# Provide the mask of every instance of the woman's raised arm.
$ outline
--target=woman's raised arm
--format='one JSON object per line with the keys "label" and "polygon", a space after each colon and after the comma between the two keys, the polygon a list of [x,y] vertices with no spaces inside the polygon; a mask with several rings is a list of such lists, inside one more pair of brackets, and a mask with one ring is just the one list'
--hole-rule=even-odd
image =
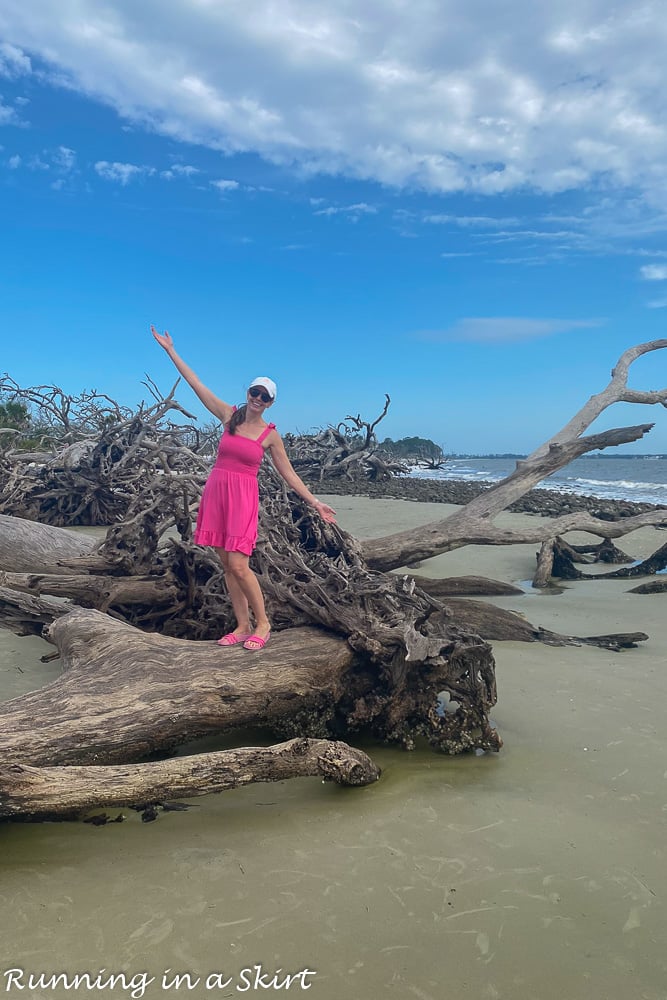
{"label": "woman's raised arm", "polygon": [[230,420],[233,412],[233,407],[216,396],[208,387],[204,385],[196,374],[180,357],[176,352],[171,335],[166,330],[162,335],[151,324],[151,332],[154,338],[169,356],[179,373],[186,381],[206,408],[224,424]]}

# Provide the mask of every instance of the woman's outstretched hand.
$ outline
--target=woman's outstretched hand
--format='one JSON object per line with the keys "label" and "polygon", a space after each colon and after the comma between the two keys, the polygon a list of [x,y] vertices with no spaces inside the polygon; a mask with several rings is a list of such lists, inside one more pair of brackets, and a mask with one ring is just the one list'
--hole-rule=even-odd
{"label": "woman's outstretched hand", "polygon": [[320,501],[317,503],[316,510],[325,522],[336,524],[335,510],[328,505]]}
{"label": "woman's outstretched hand", "polygon": [[151,325],[151,332],[154,338],[162,348],[166,351],[174,348],[173,340],[170,334],[166,330],[163,335],[159,333],[153,325]]}

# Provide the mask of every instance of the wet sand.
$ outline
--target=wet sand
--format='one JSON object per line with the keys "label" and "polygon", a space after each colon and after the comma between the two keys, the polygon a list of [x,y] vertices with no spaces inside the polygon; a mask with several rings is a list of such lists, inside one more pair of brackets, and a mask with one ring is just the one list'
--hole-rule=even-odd
{"label": "wet sand", "polygon": [[[322,1000],[469,998],[527,1000],[663,1000],[667,995],[665,928],[667,785],[665,726],[667,621],[664,596],[628,595],[629,581],[580,581],[555,594],[493,599],[549,629],[575,634],[644,630],[651,638],[639,649],[616,653],[588,647],[551,648],[538,644],[494,643],[499,693],[494,719],[506,744],[499,754],[454,758],[366,745],[383,769],[383,779],[370,789],[343,790],[309,779],[255,786],[192,801],[189,812],[164,814],[150,825],[126,809],[127,822],[97,828],[81,823],[0,826],[0,897],[3,904],[0,991],[18,997],[131,996],[130,977],[150,973],[144,997],[299,994]],[[467,548],[426,561],[418,571],[431,576],[477,574],[517,583],[531,578],[537,546]],[[444,506],[339,496],[330,499],[342,525],[362,538],[443,517]],[[39,664],[45,643],[0,632],[0,697],[12,697],[57,676],[59,663]],[[113,989],[6,988],[11,968],[35,972],[126,972]],[[658,548],[665,533],[644,528],[618,543],[638,559]],[[193,990],[162,987],[166,969],[202,978]],[[296,975],[289,990],[276,988],[288,972]],[[515,523],[527,515],[503,515]]]}

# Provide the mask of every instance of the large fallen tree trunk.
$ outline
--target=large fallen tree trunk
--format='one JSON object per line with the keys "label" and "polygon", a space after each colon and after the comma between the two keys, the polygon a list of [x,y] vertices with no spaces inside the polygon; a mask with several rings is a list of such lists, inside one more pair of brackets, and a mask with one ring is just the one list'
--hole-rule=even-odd
{"label": "large fallen tree trunk", "polygon": [[300,716],[324,717],[344,692],[347,675],[355,656],[345,641],[310,628],[280,633],[262,655],[253,659],[245,650],[222,649],[213,642],[198,643],[142,632],[96,611],[78,609],[54,620],[46,635],[60,650],[64,672],[50,685],[0,705],[0,758],[4,763],[59,764],[109,764],[142,760],[156,752],[165,753],[203,736],[254,726],[278,727],[287,701],[290,711],[298,705]]}
{"label": "large fallen tree trunk", "polygon": [[69,531],[17,517],[0,514],[0,569],[19,573],[34,571],[49,573],[61,573],[68,571],[61,566],[63,561],[91,553],[99,542],[93,536]]}
{"label": "large fallen tree trunk", "polygon": [[[263,726],[282,735],[338,738],[364,729],[380,738],[410,743],[421,734],[437,748],[454,752],[467,748],[498,749],[501,741],[487,716],[496,699],[493,662],[488,645],[448,624],[431,637],[406,631],[407,656],[384,665],[354,651],[346,640],[314,628],[286,630],[276,635],[261,654],[142,632],[96,611],[77,609],[54,620],[46,632],[62,653],[64,673],[48,686],[0,705],[0,758],[4,763],[61,764],[101,764],[136,761],[212,733],[228,732],[251,726]],[[444,720],[436,712],[438,694],[445,689],[461,707]]]}

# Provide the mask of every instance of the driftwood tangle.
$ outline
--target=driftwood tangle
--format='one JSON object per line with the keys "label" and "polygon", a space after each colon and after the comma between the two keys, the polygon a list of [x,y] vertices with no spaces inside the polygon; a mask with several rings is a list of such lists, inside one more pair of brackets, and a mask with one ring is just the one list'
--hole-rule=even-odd
{"label": "driftwood tangle", "polygon": [[[549,642],[593,642],[607,648],[625,648],[646,637],[639,634],[575,638],[548,633],[501,609],[456,597],[408,573],[408,565],[462,545],[542,541],[553,554],[556,536],[579,528],[609,541],[643,524],[667,524],[667,512],[655,510],[614,522],[582,512],[512,530],[494,525],[496,515],[550,473],[587,451],[639,439],[652,425],[617,429],[588,437],[580,435],[605,407],[618,400],[666,404],[667,391],[643,393],[626,389],[628,369],[635,357],[667,347],[663,340],[627,350],[616,366],[609,387],[589,401],[565,429],[521,463],[510,477],[444,519],[424,527],[361,543],[295,500],[269,466],[262,469],[260,540],[252,561],[262,583],[275,635],[261,654],[218,647],[214,641],[232,622],[221,566],[211,551],[192,545],[191,524],[211,457],[211,436],[169,422],[170,411],[185,413],[171,394],[131,413],[96,393],[71,401],[53,386],[22,390],[6,378],[0,389],[47,411],[42,453],[20,451],[20,435],[12,435],[0,458],[0,623],[21,633],[45,631],[62,658],[63,674],[50,685],[0,706],[0,817],[70,814],[86,807],[189,794],[202,790],[283,776],[300,754],[305,773],[319,773],[331,756],[309,740],[333,740],[358,784],[378,777],[371,761],[339,743],[361,731],[411,747],[419,737],[445,752],[499,749],[501,740],[489,717],[496,700],[494,661],[487,637]],[[288,442],[295,467],[308,480],[349,477],[353,468],[372,479],[396,472],[374,458],[375,430],[389,403],[373,424],[351,417],[334,429]],[[143,763],[204,735],[258,726],[292,742],[289,749],[248,748],[235,757]],[[104,538],[59,531],[59,524],[94,524],[111,523]],[[493,586],[476,580],[449,584],[450,592],[478,593]],[[547,556],[541,576],[548,583],[554,569]],[[99,769],[101,798],[89,768]]]}

